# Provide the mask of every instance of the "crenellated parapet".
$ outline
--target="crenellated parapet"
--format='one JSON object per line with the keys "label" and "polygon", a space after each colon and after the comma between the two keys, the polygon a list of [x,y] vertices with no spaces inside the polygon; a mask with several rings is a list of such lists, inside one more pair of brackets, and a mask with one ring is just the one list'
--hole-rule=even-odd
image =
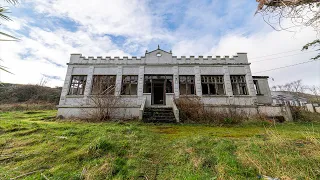
{"label": "crenellated parapet", "polygon": [[149,53],[147,51],[145,56],[138,57],[134,56],[130,57],[126,56],[120,57],[117,56],[113,57],[109,56],[104,57],[100,56],[96,57],[90,56],[86,57],[81,54],[71,54],[70,64],[112,64],[116,65],[127,64],[248,64],[247,53],[237,53],[237,55],[231,57],[229,56],[187,56],[172,56],[172,53],[169,53],[160,49]]}

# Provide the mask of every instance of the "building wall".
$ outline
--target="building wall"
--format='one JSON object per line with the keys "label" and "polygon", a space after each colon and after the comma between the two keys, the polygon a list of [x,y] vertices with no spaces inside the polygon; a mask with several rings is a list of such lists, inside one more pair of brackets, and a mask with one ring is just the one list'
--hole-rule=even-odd
{"label": "building wall", "polygon": [[[72,54],[70,60],[60,100],[58,115],[66,116],[68,114],[76,115],[82,108],[91,108],[92,104],[90,100],[91,97],[92,81],[94,75],[116,75],[116,82],[115,95],[120,97],[125,103],[119,109],[129,107],[130,111],[127,112],[128,116],[135,116],[139,114],[139,108],[143,99],[146,99],[146,107],[151,106],[151,93],[143,93],[144,79],[144,75],[150,74],[169,75],[173,75],[173,93],[166,93],[166,106],[172,107],[172,99],[179,98],[179,75],[195,75],[195,81],[196,96],[200,97],[205,105],[256,105],[257,102],[269,102],[266,97],[257,97],[254,87],[253,80],[246,53],[239,53],[231,58],[228,56],[223,57],[218,56],[214,57],[209,56],[205,57],[201,56],[197,57],[192,56],[188,57],[177,57],[168,52],[159,49],[146,54],[144,57],[134,57],[130,58],[126,57],[121,58],[117,57],[112,58],[110,57],[84,57],[80,54]],[[224,81],[225,95],[202,95],[201,79],[201,75],[220,75],[224,76]],[[122,79],[123,75],[138,75],[138,88],[137,95],[120,95]],[[68,95],[72,75],[87,75],[87,80],[84,95]],[[233,96],[230,78],[231,75],[244,75],[246,80],[248,95]],[[268,84],[267,80],[261,80],[262,86],[266,96],[270,94],[268,90]],[[156,55],[161,53],[161,56]]]}
{"label": "building wall", "polygon": [[254,80],[258,82],[258,87],[260,91],[260,94],[257,94],[257,100],[258,104],[268,104],[268,105],[272,104],[271,92],[269,86],[267,77],[257,77],[253,76],[253,80]]}

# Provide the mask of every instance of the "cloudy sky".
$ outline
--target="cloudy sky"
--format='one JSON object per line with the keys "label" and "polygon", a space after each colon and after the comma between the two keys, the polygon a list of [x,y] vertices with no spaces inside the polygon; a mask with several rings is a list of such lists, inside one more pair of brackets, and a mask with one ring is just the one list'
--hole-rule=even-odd
{"label": "cloudy sky", "polygon": [[12,22],[3,23],[0,27],[1,31],[10,33],[20,38],[20,42],[0,42],[0,64],[7,67],[15,74],[13,75],[0,71],[0,82],[35,84],[39,83],[42,77],[48,77],[48,86],[62,86],[67,67],[66,64],[69,60],[71,53],[81,53],[86,56],[143,56],[145,51],[157,48],[158,43],[163,50],[172,50],[173,54],[177,56],[201,55],[222,56],[227,55],[232,56],[239,52],[247,52],[252,69],[253,75],[266,75],[272,77],[269,81],[270,85],[281,84],[300,79],[307,85],[320,85],[320,62],[314,62],[272,71],[262,72],[267,70],[308,61],[317,54],[313,50],[301,52],[301,46],[317,38],[316,33],[311,29],[296,29],[295,32],[275,31],[263,21],[261,15],[254,15],[257,5],[255,0],[163,0],[159,1],[151,0],[25,0],[15,7],[10,6]]}

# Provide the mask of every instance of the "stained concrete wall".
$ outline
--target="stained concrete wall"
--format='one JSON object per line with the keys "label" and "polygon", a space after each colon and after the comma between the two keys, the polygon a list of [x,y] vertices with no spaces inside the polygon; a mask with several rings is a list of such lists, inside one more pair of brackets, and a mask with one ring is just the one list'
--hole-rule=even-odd
{"label": "stained concrete wall", "polygon": [[[141,104],[142,99],[146,98],[146,107],[151,106],[151,94],[143,93],[144,79],[144,74],[164,74],[173,75],[173,93],[166,93],[166,106],[172,107],[171,98],[179,98],[179,75],[195,75],[195,81],[196,95],[202,98],[204,103],[210,105],[255,105],[258,100],[254,88],[253,79],[247,57],[247,53],[239,53],[235,56],[231,57],[227,56],[223,57],[218,56],[214,57],[210,56],[206,57],[200,56],[180,57],[172,56],[172,53],[158,49],[152,52],[148,52],[142,57],[84,57],[80,54],[72,54],[70,60],[58,108],[59,108],[58,114],[68,116],[79,116],[80,108],[90,108],[91,105],[90,100],[93,76],[96,75],[116,75],[116,81],[115,96],[119,96],[127,105],[120,108],[131,108],[129,115],[134,116],[138,114],[138,109]],[[224,76],[225,95],[213,96],[202,96],[201,75],[220,75]],[[122,79],[122,75],[138,75],[138,91],[137,95],[127,96],[120,96]],[[241,96],[233,96],[230,78],[231,75],[244,75],[246,78],[247,87],[249,94]],[[68,95],[72,75],[87,75],[87,80],[84,95]]]}

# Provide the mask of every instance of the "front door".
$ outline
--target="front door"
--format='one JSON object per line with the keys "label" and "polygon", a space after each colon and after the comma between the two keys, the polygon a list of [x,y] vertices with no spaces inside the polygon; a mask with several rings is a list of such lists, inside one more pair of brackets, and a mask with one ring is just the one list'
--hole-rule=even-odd
{"label": "front door", "polygon": [[153,82],[152,93],[152,104],[159,105],[163,105],[165,104],[165,100],[164,95],[165,95],[164,86],[164,80],[162,81],[157,81]]}

